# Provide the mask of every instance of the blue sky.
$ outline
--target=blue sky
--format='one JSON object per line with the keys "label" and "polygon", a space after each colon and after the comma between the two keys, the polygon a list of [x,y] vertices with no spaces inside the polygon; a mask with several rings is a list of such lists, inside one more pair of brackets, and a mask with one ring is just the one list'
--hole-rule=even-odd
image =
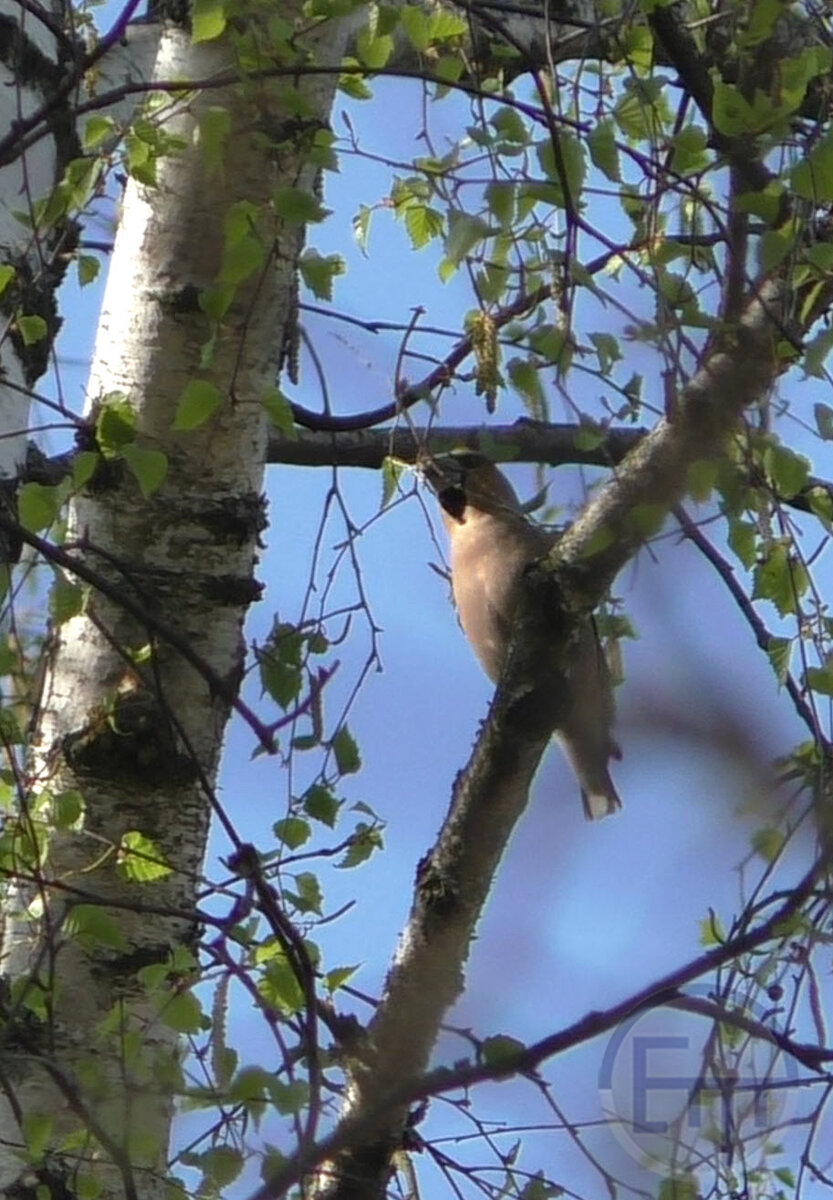
{"label": "blue sky", "polygon": [[[501,1032],[529,1042],[594,1008],[612,1004],[699,951],[699,922],[711,906],[726,917],[738,906],[738,864],[766,810],[760,787],[768,762],[804,736],[740,614],[709,566],[669,526],[664,537],[624,571],[615,585],[640,636],[625,646],[626,681],[619,691],[618,736],[625,754],[614,775],[625,805],[622,815],[591,826],[583,820],[576,784],[555,747],[539,772],[530,806],[508,851],[473,947],[464,997],[448,1020],[481,1036]],[[383,671],[370,673],[347,719],[362,748],[363,770],[343,783],[347,801],[368,801],[386,822],[385,851],[357,871],[322,870],[328,913],[355,899],[355,908],[317,935],[328,967],[361,963],[356,986],[378,993],[408,909],[415,869],[443,818],[455,773],[463,766],[492,692],[456,624],[446,585],[430,567],[444,538],[431,498],[411,495],[372,522],[355,546],[379,635]],[[307,239],[323,253],[343,253],[350,270],[337,284],[333,307],[360,317],[408,322],[415,305],[425,306],[424,322],[458,330],[472,300],[463,276],[440,286],[433,252],[413,253],[391,212],[375,213],[367,260],[352,241],[351,220],[360,203],[378,203],[390,190],[390,169],[345,155],[340,174],[327,176],[324,200],[334,216]],[[296,617],[308,582],[313,542],[330,471],[273,466],[267,472],[271,525],[258,574],[268,591],[250,615],[249,636],[264,640],[276,611],[284,621]],[[312,314],[303,318],[328,377],[336,411],[361,410],[390,400],[398,336],[376,337]],[[235,720],[228,734],[220,794],[242,837],[262,844],[286,809],[287,778],[276,759],[251,759],[251,733]],[[333,128],[344,133],[338,110],[345,108],[367,149],[405,159],[424,150],[408,131],[419,127],[419,91],[413,84],[380,81],[370,104],[337,100]],[[59,344],[60,371],[67,396],[80,398],[94,331],[95,293],[64,291],[67,322]],[[604,1046],[566,1056],[547,1071],[570,1118],[595,1120],[601,1115],[596,1073]],[[326,714],[331,721],[346,700],[368,654],[369,632],[359,617],[350,640],[337,650],[342,665],[326,692]],[[507,1121],[546,1121],[539,1097],[530,1085],[512,1083],[484,1089],[481,1107]],[[382,482],[374,473],[342,470],[338,481],[353,521],[361,527],[379,511]],[[590,1182],[578,1151],[563,1153],[561,1136],[541,1134],[539,1144],[550,1168],[582,1185]],[[490,420],[469,388],[444,400],[438,423],[481,423]],[[759,772],[685,729],[726,729],[735,725]],[[566,467],[549,472],[551,503],[576,503],[591,475]],[[611,1168],[642,1182],[642,1167],[603,1131],[587,1135]],[[235,1015],[245,1054],[262,1061],[260,1020],[243,1006]],[[315,374],[307,360],[296,395],[308,408],[321,406]],[[334,521],[323,538],[322,580],[345,533]],[[458,102],[439,115],[436,137],[458,126],[466,107]],[[517,467],[510,472],[523,498],[537,490],[533,467]],[[444,1035],[436,1061],[452,1061],[469,1053],[461,1041]],[[460,1119],[438,1103],[426,1129],[456,1129]],[[517,402],[502,394],[494,420],[508,422],[522,414]],[[336,587],[347,603],[356,593],[349,567],[343,564]],[[212,841],[209,875],[229,848],[219,833]],[[761,803],[745,818],[735,812],[757,794]],[[784,880],[801,865],[798,851],[781,872]],[[807,439],[804,449],[815,455],[820,443]],[[553,419],[568,419],[555,402]]]}

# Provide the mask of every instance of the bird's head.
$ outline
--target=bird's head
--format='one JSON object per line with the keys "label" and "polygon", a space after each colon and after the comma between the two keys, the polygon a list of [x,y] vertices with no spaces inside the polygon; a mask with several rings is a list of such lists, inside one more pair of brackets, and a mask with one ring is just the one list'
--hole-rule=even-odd
{"label": "bird's head", "polygon": [[522,510],[515,492],[508,480],[486,456],[478,452],[465,449],[457,449],[422,460],[422,473],[435,493],[448,519],[462,524],[474,513],[496,514],[509,512],[519,515]]}

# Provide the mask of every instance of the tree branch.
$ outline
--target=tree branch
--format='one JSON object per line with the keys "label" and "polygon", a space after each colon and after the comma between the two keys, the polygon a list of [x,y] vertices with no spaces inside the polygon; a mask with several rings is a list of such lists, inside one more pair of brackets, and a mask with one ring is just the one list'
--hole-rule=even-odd
{"label": "tree branch", "polygon": [[787,320],[786,287],[779,279],[760,282],[739,318],[732,339],[719,339],[704,355],[701,366],[679,396],[676,413],[659,421],[652,431],[632,449],[612,479],[598,493],[553,550],[551,560],[565,594],[585,609],[593,609],[601,600],[621,568],[661,523],[670,506],[686,491],[688,470],[693,464],[720,453],[723,440],[743,413],[768,393],[783,369],[775,345]]}
{"label": "tree branch", "polygon": [[[420,1101],[488,1081],[536,1071],[547,1060],[603,1035],[635,1015],[670,1003],[680,1007],[681,989],[698,978],[774,940],[791,937],[791,920],[813,894],[828,868],[825,860],[816,862],[768,920],[706,952],[609,1008],[589,1013],[572,1024],[506,1057],[499,1066],[483,1063],[462,1065],[453,1069],[440,1068],[402,1085],[382,1099],[378,1110],[354,1113],[309,1155],[288,1160],[279,1173],[255,1192],[249,1200],[273,1200],[282,1196],[308,1172],[325,1161],[338,1161],[343,1169],[350,1147],[365,1146],[388,1111],[406,1109]],[[793,1053],[811,1069],[821,1072],[828,1056],[824,1049],[786,1040],[784,1052]],[[377,1194],[349,1186],[358,1182],[355,1177],[339,1188],[337,1179],[326,1194],[329,1199],[347,1197],[370,1199]]]}

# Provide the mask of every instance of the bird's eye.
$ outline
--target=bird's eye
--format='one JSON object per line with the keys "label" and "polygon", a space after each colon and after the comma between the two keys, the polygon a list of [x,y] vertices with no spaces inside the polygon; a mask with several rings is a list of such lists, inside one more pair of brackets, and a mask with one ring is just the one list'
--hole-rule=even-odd
{"label": "bird's eye", "polygon": [[462,487],[452,486],[443,489],[438,495],[439,503],[448,515],[458,521],[462,521],[466,505],[465,493]]}

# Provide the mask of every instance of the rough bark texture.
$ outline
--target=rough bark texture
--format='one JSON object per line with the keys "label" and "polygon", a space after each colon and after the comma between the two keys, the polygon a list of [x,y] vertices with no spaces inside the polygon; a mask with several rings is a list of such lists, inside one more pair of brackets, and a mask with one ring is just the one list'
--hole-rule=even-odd
{"label": "rough bark texture", "polygon": [[[79,1174],[95,1174],[106,1195],[159,1196],[164,1188],[171,1100],[178,1078],[176,1036],[163,1014],[167,985],[155,997],[137,972],[147,967],[188,975],[187,952],[196,941],[195,901],[223,732],[243,666],[242,624],[248,604],[259,592],[253,573],[265,509],[261,492],[268,423],[260,400],[277,376],[281,331],[291,322],[299,228],[268,216],[275,186],[312,188],[314,172],[296,138],[279,136],[285,117],[272,84],[175,100],[165,127],[183,137],[185,150],[161,163],[157,189],[128,185],[98,336],[87,407],[92,420],[114,391],[124,395],[137,415],[139,449],[164,451],[169,463],[164,485],[147,500],[123,461],[105,462],[72,505],[67,547],[100,582],[83,613],[62,624],[52,638],[30,776],[21,801],[33,827],[49,825],[55,797],[78,791],[85,808],[75,827],[53,835],[45,852],[21,844],[18,893],[7,907],[5,970],[8,1002],[0,1128],[0,1187],[46,1182],[43,1171],[21,1168],[22,1125],[51,1118],[52,1174],[73,1190]],[[237,290],[206,364],[200,359],[213,332],[197,297],[218,280],[230,206],[243,201],[255,207],[266,264]],[[236,67],[222,43],[192,47],[182,30],[165,29],[155,70],[159,79],[205,78]],[[126,831],[139,831],[152,841],[173,872],[152,886],[127,882],[117,867],[116,851]],[[171,428],[183,388],[194,378],[211,382],[223,398],[214,415],[198,430],[175,433]],[[227,107],[231,129],[221,164],[208,162],[199,138],[199,117],[208,105]],[[83,936],[80,903],[98,906],[111,924],[110,936]],[[319,77],[306,90],[312,108],[326,118],[335,81]],[[206,662],[204,672],[165,638],[167,628]],[[63,1139],[77,1128],[93,1132],[69,1149]]]}

